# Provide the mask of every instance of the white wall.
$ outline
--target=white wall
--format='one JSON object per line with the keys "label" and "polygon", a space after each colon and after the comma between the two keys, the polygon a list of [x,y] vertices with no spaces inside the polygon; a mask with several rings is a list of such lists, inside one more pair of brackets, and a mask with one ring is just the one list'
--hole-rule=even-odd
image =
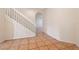
{"label": "white wall", "polygon": [[76,43],[76,37],[75,28],[75,24],[76,20],[79,20],[75,18],[76,14],[75,10],[76,11],[75,9],[65,9],[59,8],[61,9],[58,8],[54,9],[56,8],[53,9],[47,9],[46,12],[45,17],[44,15],[45,19],[44,22],[45,20],[44,26],[45,24],[44,30],[46,33],[55,38],[59,40],[67,42]]}
{"label": "white wall", "polygon": [[14,25],[11,21],[11,19],[9,17],[5,15],[5,21],[6,19],[5,23],[6,27],[5,26],[6,30],[6,34],[5,32],[6,36],[7,41],[8,39],[12,39],[13,38],[13,34],[14,30],[12,29],[14,29]]}
{"label": "white wall", "polygon": [[76,32],[75,30],[76,34],[76,43],[79,47],[79,7],[76,11],[76,19],[77,19],[75,23],[77,25],[75,26]]}
{"label": "white wall", "polygon": [[59,17],[58,19],[59,15],[58,13],[60,12],[56,9],[47,9],[45,13],[44,20],[44,31],[51,36],[52,36],[57,39],[60,39],[59,32],[59,26],[58,28],[59,24]]}
{"label": "white wall", "polygon": [[60,29],[60,37],[62,40],[67,42],[76,43],[76,37],[75,34],[76,36],[75,29],[75,23],[77,19],[75,18],[76,14],[75,10],[76,11],[75,9],[63,9],[61,10],[62,12],[62,18],[60,26],[61,26]]}
{"label": "white wall", "polygon": [[79,20],[77,20],[76,25],[76,42],[79,47]]}
{"label": "white wall", "polygon": [[7,40],[6,36],[5,32],[6,34],[6,29],[5,26],[6,28],[5,21],[5,16],[3,15],[1,9],[0,11],[0,42],[4,41],[6,38]]}

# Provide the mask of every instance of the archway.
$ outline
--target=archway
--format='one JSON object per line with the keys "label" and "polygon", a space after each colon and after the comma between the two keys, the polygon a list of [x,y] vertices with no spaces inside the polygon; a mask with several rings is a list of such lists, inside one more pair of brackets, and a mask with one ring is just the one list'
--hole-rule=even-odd
{"label": "archway", "polygon": [[44,29],[43,24],[44,26],[44,21],[43,14],[41,13],[37,13],[36,16],[36,34],[43,32],[43,27]]}

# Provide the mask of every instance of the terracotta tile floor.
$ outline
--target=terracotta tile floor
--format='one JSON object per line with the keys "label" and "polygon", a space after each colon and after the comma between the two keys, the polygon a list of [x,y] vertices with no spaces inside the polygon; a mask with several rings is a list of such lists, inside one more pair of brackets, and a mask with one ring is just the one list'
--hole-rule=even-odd
{"label": "terracotta tile floor", "polygon": [[59,41],[43,33],[39,33],[36,37],[26,38],[21,39],[9,40],[5,41],[1,43],[0,44],[0,50],[79,50],[79,49],[75,44],[64,42]]}

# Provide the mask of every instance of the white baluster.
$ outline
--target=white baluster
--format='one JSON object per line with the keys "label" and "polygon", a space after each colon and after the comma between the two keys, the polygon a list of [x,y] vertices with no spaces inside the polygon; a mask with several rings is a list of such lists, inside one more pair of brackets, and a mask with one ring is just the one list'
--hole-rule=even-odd
{"label": "white baluster", "polygon": [[9,17],[9,9],[7,7],[7,14]]}
{"label": "white baluster", "polygon": [[5,10],[6,15],[8,15],[8,9],[6,7]]}
{"label": "white baluster", "polygon": [[[15,17],[15,10],[13,13],[13,17]],[[14,9],[13,8],[13,10],[14,10]]]}
{"label": "white baluster", "polygon": [[16,12],[14,12],[14,13],[15,18],[13,19],[17,20],[16,17]]}

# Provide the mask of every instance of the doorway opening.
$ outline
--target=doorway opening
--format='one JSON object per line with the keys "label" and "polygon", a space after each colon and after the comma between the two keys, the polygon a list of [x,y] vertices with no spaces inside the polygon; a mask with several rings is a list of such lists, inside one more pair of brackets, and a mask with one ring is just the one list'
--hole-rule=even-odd
{"label": "doorway opening", "polygon": [[36,16],[36,34],[44,32],[43,31],[43,27],[44,29],[43,24],[44,26],[44,21],[43,14],[41,13],[37,13]]}

